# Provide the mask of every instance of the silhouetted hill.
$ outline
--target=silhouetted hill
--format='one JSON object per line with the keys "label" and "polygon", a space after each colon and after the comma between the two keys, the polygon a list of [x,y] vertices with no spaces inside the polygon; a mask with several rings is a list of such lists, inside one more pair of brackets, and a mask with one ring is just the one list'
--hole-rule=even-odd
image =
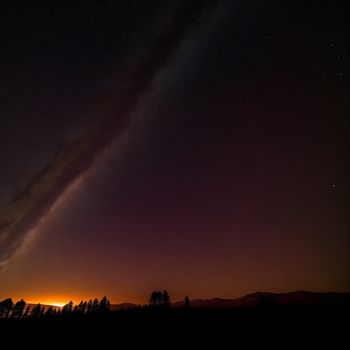
{"label": "silhouetted hill", "polygon": [[[207,299],[197,299],[191,300],[191,306],[197,308],[254,308],[261,305],[262,301],[268,301],[270,305],[278,306],[307,305],[323,306],[350,303],[350,293],[323,293],[303,291],[295,291],[297,292],[281,293],[259,292],[246,295],[242,297],[233,299],[223,299],[219,298]],[[184,303],[181,301],[172,304],[172,307],[183,307]]]}
{"label": "silhouetted hill", "polygon": [[[333,306],[346,304],[350,306],[350,293],[330,293],[320,292],[296,291],[294,292],[282,293],[260,292],[251,293],[241,297],[232,299],[215,298],[209,299],[195,299],[191,300],[191,307],[196,308],[215,308],[224,309],[239,308],[246,309],[258,307],[263,302],[268,302],[270,306],[294,306],[298,305],[323,306]],[[137,309],[140,305],[132,303],[120,303],[118,304],[110,304],[110,311],[126,310]],[[178,301],[171,304],[171,308],[180,308],[184,307],[184,301]],[[62,309],[60,306],[41,304],[46,310],[50,307],[52,307],[56,310]],[[11,299],[7,299],[0,302],[0,306],[13,301]],[[27,303],[31,309],[38,304]],[[147,305],[141,305],[142,308]]]}
{"label": "silhouetted hill", "polygon": [[112,304],[110,305],[110,309],[111,311],[122,310],[127,310],[134,309],[138,307],[138,305],[133,303],[121,303],[119,304]]}
{"label": "silhouetted hill", "polygon": [[[345,303],[350,304],[350,293],[334,293],[320,292],[298,291],[293,292],[283,293],[259,292],[252,293],[241,297],[232,299],[217,298],[207,299],[195,299],[191,300],[191,307],[198,308],[254,308],[259,306],[263,302],[268,301],[270,305],[279,306],[309,305],[320,306],[325,306],[340,305]],[[138,307],[138,304],[128,303],[122,303],[120,304],[111,304],[111,310],[134,309]],[[178,301],[171,304],[171,307],[176,308],[184,307],[184,301]],[[146,305],[142,305],[143,308]]]}

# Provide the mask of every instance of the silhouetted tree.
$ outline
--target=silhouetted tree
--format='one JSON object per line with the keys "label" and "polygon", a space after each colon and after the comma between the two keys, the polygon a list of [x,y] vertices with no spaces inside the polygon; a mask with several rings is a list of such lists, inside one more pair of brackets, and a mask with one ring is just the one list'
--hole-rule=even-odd
{"label": "silhouetted tree", "polygon": [[45,313],[45,307],[42,307],[41,311],[40,312],[40,316],[43,316]]}
{"label": "silhouetted tree", "polygon": [[170,306],[170,297],[167,291],[165,290],[164,289],[162,296],[162,305],[166,306]]}
{"label": "silhouetted tree", "polygon": [[28,317],[28,316],[30,312],[30,307],[28,304],[23,315],[23,318]]}
{"label": "silhouetted tree", "polygon": [[34,318],[37,318],[41,316],[42,312],[41,304],[39,303],[33,307],[31,311],[30,316]]}
{"label": "silhouetted tree", "polygon": [[90,313],[92,312],[92,307],[93,303],[91,299],[90,299],[88,303],[87,304],[87,312]]}
{"label": "silhouetted tree", "polygon": [[150,300],[150,304],[154,306],[156,305],[160,305],[162,304],[163,294],[159,291],[154,291],[151,293]]}
{"label": "silhouetted tree", "polygon": [[51,305],[47,310],[45,314],[45,316],[50,317],[52,317],[54,314],[54,309]]}
{"label": "silhouetted tree", "polygon": [[63,315],[67,315],[71,313],[73,309],[73,303],[71,300],[69,303],[64,305],[62,308],[61,314]]}
{"label": "silhouetted tree", "polygon": [[161,306],[159,305],[165,306],[169,306],[170,304],[170,297],[167,291],[165,289],[163,293],[159,291],[154,291],[151,293],[150,300],[150,304],[153,306],[157,306],[155,305]]}
{"label": "silhouetted tree", "polygon": [[101,300],[99,304],[99,311],[102,312],[107,312],[109,309],[109,305],[110,305],[109,301],[105,295]]}
{"label": "silhouetted tree", "polygon": [[184,301],[184,305],[187,309],[188,308],[191,306],[190,300],[188,296],[185,296]]}
{"label": "silhouetted tree", "polygon": [[150,304],[154,306],[155,305],[157,304],[157,293],[158,292],[154,291],[151,293],[150,300]]}
{"label": "silhouetted tree", "polygon": [[0,316],[3,317],[7,317],[9,316],[14,304],[11,298],[9,298],[0,302]]}
{"label": "silhouetted tree", "polygon": [[95,313],[99,311],[100,308],[99,301],[97,298],[95,298],[92,304],[92,312],[96,312]]}
{"label": "silhouetted tree", "polygon": [[13,308],[11,313],[11,317],[15,317],[19,318],[22,317],[24,309],[25,309],[26,302],[22,299],[20,301],[16,302],[16,303]]}
{"label": "silhouetted tree", "polygon": [[65,304],[62,308],[61,312],[63,316],[64,315],[65,315],[69,313],[69,308],[68,304]]}
{"label": "silhouetted tree", "polygon": [[78,313],[83,314],[85,313],[87,305],[86,301],[81,301],[78,306],[77,309]]}
{"label": "silhouetted tree", "polygon": [[73,303],[71,300],[68,304],[68,309],[70,313],[73,309]]}

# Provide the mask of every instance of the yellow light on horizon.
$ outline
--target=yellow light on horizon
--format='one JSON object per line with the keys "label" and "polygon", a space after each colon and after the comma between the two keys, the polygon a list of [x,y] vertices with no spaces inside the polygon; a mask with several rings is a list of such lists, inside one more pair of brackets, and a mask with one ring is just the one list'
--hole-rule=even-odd
{"label": "yellow light on horizon", "polygon": [[44,303],[44,304],[52,306],[62,307],[68,303],[56,302],[46,302],[48,303]]}
{"label": "yellow light on horizon", "polygon": [[61,301],[63,300],[59,301],[45,300],[46,299],[42,300],[39,301],[37,300],[32,301],[32,300],[25,301],[29,304],[36,304],[40,303],[42,305],[54,306],[58,307],[62,307],[68,303],[69,302]]}
{"label": "yellow light on horizon", "polygon": [[68,303],[57,302],[43,301],[35,302],[37,301],[31,302],[33,301],[28,301],[27,304],[34,304],[36,305],[40,303],[41,305],[45,305],[52,306],[62,307]]}

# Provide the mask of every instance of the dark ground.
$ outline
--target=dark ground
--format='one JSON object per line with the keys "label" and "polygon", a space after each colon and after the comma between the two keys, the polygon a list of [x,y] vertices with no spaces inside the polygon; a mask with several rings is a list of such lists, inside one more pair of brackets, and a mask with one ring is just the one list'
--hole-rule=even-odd
{"label": "dark ground", "polygon": [[0,331],[2,343],[26,347],[33,346],[37,348],[68,347],[80,348],[90,346],[106,349],[123,349],[138,346],[157,348],[195,348],[207,346],[214,349],[237,349],[262,347],[283,349],[288,348],[309,348],[344,349],[349,348],[349,314],[350,309],[347,305],[340,307],[293,307],[250,310],[218,309],[141,309],[110,312],[106,314],[74,315],[65,317],[14,319],[0,319]]}

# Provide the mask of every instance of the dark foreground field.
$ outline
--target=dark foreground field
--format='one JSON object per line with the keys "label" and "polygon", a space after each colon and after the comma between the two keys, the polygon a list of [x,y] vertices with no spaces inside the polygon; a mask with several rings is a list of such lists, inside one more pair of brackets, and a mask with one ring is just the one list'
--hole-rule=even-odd
{"label": "dark foreground field", "polygon": [[213,349],[241,349],[253,346],[282,349],[287,348],[303,348],[307,347],[313,349],[324,346],[330,349],[344,349],[349,348],[349,324],[350,316],[349,307],[346,305],[341,307],[294,307],[246,310],[224,309],[154,309],[150,308],[110,312],[105,314],[89,315],[71,315],[66,317],[54,318],[0,319],[0,328],[2,344],[7,344],[28,347],[33,345],[38,348],[48,348],[60,346],[64,348],[92,346],[105,349],[122,349],[128,346],[146,346],[168,348],[182,348],[190,346],[194,348],[208,346]]}

